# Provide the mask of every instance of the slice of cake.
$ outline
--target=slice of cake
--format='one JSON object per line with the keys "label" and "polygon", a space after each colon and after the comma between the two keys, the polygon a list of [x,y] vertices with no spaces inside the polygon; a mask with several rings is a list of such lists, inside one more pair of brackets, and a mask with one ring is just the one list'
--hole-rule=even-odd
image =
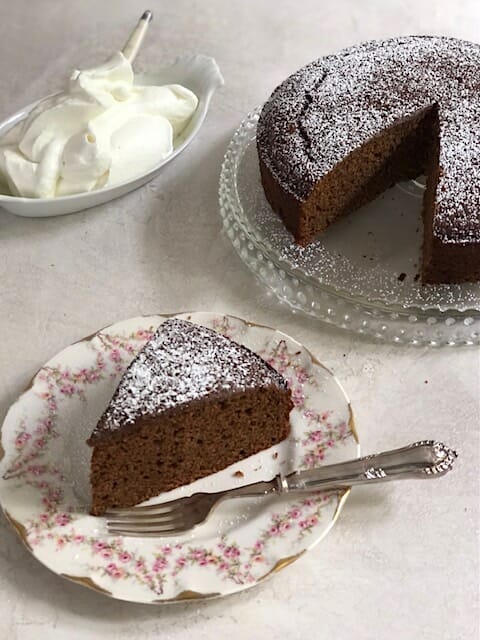
{"label": "slice of cake", "polygon": [[293,406],[287,384],[280,374],[255,353],[210,329],[176,318],[165,321],[126,370],[110,402],[88,441],[93,448],[91,464],[92,514],[100,515],[110,508],[132,506],[157,495],[218,471],[240,460],[278,443],[287,437],[290,429],[289,414]]}

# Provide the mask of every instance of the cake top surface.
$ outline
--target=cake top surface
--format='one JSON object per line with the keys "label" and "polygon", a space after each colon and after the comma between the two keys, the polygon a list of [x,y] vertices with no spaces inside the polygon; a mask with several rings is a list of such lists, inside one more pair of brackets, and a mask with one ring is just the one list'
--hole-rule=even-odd
{"label": "cake top surface", "polygon": [[423,110],[434,108],[438,109],[440,178],[437,185],[434,235],[446,242],[480,242],[480,45],[473,43],[445,37],[409,36],[388,40],[363,43],[311,63],[285,80],[272,94],[262,110],[257,131],[257,141],[260,158],[285,191],[301,202],[307,198],[315,184],[350,153],[387,128]]}
{"label": "cake top surface", "polygon": [[286,383],[282,376],[259,356],[243,346],[206,327],[173,317],[162,323],[153,336],[131,363],[124,373],[109,405],[92,433],[89,444],[94,444],[105,436],[118,432],[124,426],[134,424],[138,419],[151,417],[194,401],[209,397],[218,397],[251,389],[275,386],[286,390]]}

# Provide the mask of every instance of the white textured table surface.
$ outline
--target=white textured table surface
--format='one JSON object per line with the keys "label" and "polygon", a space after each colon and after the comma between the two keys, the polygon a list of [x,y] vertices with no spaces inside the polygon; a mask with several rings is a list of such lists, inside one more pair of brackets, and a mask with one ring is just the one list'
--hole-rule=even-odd
{"label": "white textured table surface", "polygon": [[[479,0],[395,0],[383,1],[332,0],[303,2],[256,0],[229,2],[176,0],[149,7],[157,14],[136,68],[145,69],[188,51],[214,55],[224,74],[227,86],[216,96],[205,126],[188,151],[167,167],[152,189],[142,189],[108,205],[63,218],[36,220],[20,219],[0,210],[0,411],[2,415],[36,369],[60,348],[114,321],[140,314],[188,309],[222,310],[282,329],[302,341],[338,374],[352,399],[364,453],[434,436],[459,449],[460,456],[455,473],[437,483],[409,483],[354,491],[335,528],[322,544],[263,586],[222,601],[157,608],[112,601],[51,574],[31,558],[4,521],[0,519],[0,640],[115,638],[136,639],[289,638],[472,640],[479,634],[479,417],[480,365],[478,349],[432,351],[376,345],[293,314],[277,305],[251,276],[221,234],[217,202],[217,185],[221,160],[229,137],[247,111],[264,100],[279,81],[310,59],[360,40],[408,33],[436,33],[478,40]],[[19,0],[0,3],[0,117],[60,87],[67,70],[99,61],[122,43],[144,6],[143,0],[93,1]]]}

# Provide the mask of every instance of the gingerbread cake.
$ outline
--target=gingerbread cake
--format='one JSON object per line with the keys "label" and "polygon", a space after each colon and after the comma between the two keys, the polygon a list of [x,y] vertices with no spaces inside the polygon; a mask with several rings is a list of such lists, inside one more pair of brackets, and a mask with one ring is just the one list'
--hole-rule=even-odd
{"label": "gingerbread cake", "polygon": [[262,182],[266,197],[299,244],[306,245],[335,221],[369,202],[395,183],[426,174],[427,182],[423,205],[424,231],[422,279],[424,283],[457,283],[480,280],[480,45],[446,37],[411,36],[361,44],[311,63],[288,78],[274,91],[262,110],[257,129],[257,145]]}
{"label": "gingerbread cake", "polygon": [[290,429],[289,414],[293,406],[285,379],[257,354],[212,330],[181,319],[167,319],[160,327],[124,373],[110,403],[101,417],[87,443],[93,447],[91,464],[92,514],[100,515],[110,508],[132,506],[157,495],[218,471],[240,460],[278,443],[287,437]]}

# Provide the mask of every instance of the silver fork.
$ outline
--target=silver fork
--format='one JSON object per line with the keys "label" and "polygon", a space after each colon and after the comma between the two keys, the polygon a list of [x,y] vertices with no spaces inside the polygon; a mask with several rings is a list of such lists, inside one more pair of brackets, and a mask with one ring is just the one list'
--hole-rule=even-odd
{"label": "silver fork", "polygon": [[403,479],[432,478],[443,476],[451,469],[457,456],[456,452],[442,443],[428,440],[414,443],[405,447],[336,464],[329,465],[305,471],[297,471],[286,476],[278,475],[270,481],[263,481],[215,493],[199,493],[160,504],[122,509],[110,509],[105,515],[107,522],[107,529],[110,534],[138,537],[151,537],[176,535],[187,532],[206,520],[213,509],[221,502],[227,499],[242,497],[255,497],[271,495],[283,495],[287,493],[306,493],[318,491],[347,489],[353,486]]}

